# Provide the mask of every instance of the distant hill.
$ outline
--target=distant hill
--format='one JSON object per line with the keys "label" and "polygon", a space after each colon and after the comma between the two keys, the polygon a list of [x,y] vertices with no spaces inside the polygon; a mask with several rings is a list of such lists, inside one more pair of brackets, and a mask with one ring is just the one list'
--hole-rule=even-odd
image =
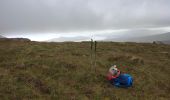
{"label": "distant hill", "polygon": [[1,35],[0,34],[0,38],[7,38],[5,37]]}
{"label": "distant hill", "polygon": [[0,38],[0,41],[32,41],[30,39],[26,38]]}
{"label": "distant hill", "polygon": [[136,38],[132,39],[134,38],[130,39],[131,41],[142,42],[147,42],[160,41],[166,41],[170,39],[170,32],[166,33],[155,35],[148,36]]}
{"label": "distant hill", "polygon": [[160,41],[163,42],[165,44],[170,44],[170,39],[166,41]]}
{"label": "distant hill", "polygon": [[118,38],[110,39],[106,39],[106,41],[111,41],[126,42],[148,42],[159,41],[163,41],[161,42],[168,41],[166,42],[165,42],[166,44],[169,40],[170,42],[170,32],[161,34],[147,36],[137,37],[129,38],[125,36],[125,38]]}

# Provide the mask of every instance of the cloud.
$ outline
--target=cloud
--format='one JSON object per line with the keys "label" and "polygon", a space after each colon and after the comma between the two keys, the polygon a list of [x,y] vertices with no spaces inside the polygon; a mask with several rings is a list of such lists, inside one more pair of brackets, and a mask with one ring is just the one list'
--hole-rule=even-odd
{"label": "cloud", "polygon": [[168,0],[158,0],[153,2],[153,0],[112,0],[108,1],[102,0],[12,0],[14,1],[8,0],[1,0],[0,2],[1,24],[1,28],[4,27],[4,30],[18,30],[25,31],[23,30],[44,31],[61,31],[94,30],[110,29],[117,28],[142,27],[154,26],[165,26],[170,25],[170,13],[169,9],[170,1]]}
{"label": "cloud", "polygon": [[61,37],[48,40],[50,42],[57,42],[70,41],[75,41],[77,42],[82,41],[86,41],[91,39],[88,37],[79,36],[75,36],[73,37]]}
{"label": "cloud", "polygon": [[94,33],[100,31],[104,33],[105,30],[133,30],[153,28],[170,27],[170,0],[0,0],[0,34],[21,34],[45,33],[45,34],[52,33],[74,33],[92,32]]}

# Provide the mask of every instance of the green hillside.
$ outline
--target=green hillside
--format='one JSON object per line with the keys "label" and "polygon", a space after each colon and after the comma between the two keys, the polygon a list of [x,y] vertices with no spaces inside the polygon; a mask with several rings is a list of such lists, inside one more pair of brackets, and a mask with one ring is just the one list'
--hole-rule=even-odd
{"label": "green hillside", "polygon": [[[90,42],[74,43],[44,43],[34,42],[0,41],[0,99],[3,100],[43,100],[110,100],[155,100],[168,100],[170,96],[170,45],[147,44],[127,43],[101,42],[97,43],[97,56],[96,73],[90,65],[91,62],[90,57]],[[109,68],[111,64],[116,64],[120,70],[124,73],[128,73],[132,75],[134,79],[134,83],[133,87],[127,89],[123,88],[117,88],[111,85],[106,79],[106,75]]]}

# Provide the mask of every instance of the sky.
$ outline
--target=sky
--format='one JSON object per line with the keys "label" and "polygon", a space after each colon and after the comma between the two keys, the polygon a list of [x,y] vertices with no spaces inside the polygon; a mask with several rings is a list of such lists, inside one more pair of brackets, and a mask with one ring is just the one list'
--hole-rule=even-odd
{"label": "sky", "polygon": [[29,38],[36,41],[42,41],[49,40],[55,38],[55,39],[74,38],[75,36],[76,40],[79,36],[83,41],[83,36],[85,40],[89,39],[93,36],[96,40],[105,39],[111,37],[115,38],[123,36],[140,36],[147,35],[158,34],[170,31],[170,0],[0,0],[0,35],[8,37],[22,37]]}

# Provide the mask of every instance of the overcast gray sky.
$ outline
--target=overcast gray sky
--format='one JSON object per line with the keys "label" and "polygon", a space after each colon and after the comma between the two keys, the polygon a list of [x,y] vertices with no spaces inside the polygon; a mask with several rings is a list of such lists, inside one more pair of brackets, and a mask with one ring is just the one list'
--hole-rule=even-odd
{"label": "overcast gray sky", "polygon": [[95,36],[100,36],[100,38],[106,36],[117,36],[131,33],[131,35],[138,34],[136,35],[147,34],[155,34],[170,31],[170,0],[0,0],[0,34],[9,37],[27,37],[33,40],[47,40],[53,38],[57,38],[65,36],[76,36],[74,37],[81,36],[88,37],[92,34]]}

